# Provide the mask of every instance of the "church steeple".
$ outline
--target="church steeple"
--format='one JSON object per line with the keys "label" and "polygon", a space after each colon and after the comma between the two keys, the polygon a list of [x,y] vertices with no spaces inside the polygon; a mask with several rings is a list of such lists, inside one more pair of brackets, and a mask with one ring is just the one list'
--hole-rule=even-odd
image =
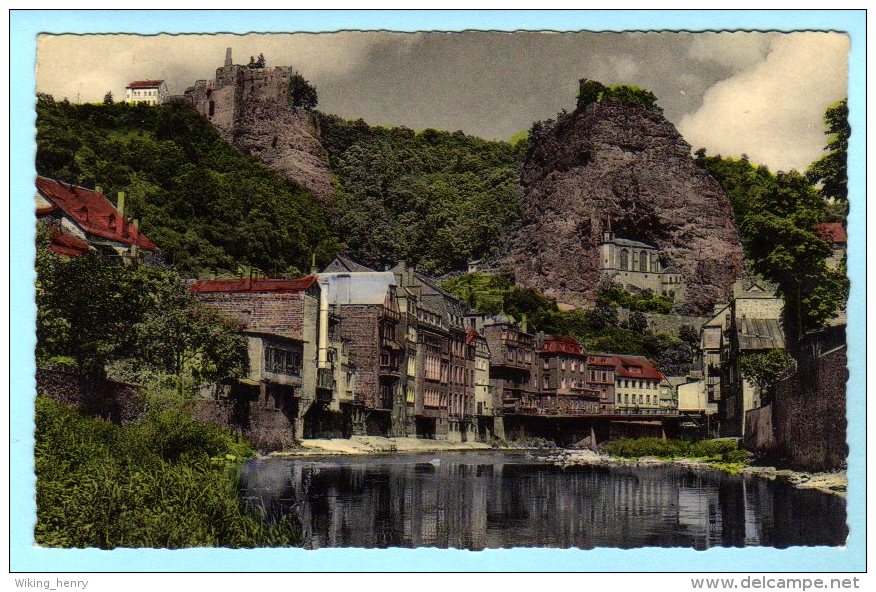
{"label": "church steeple", "polygon": [[605,228],[603,232],[603,242],[610,242],[614,240],[615,236],[611,229],[611,221],[609,215],[606,219],[606,224]]}

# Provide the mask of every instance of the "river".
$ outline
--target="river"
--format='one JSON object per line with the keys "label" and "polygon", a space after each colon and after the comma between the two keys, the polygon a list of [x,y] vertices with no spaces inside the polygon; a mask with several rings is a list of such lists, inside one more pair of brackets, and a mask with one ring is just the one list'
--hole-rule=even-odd
{"label": "river", "polygon": [[769,480],[673,466],[641,467],[556,467],[539,453],[481,451],[473,452],[260,460],[244,464],[240,484],[245,503],[264,512],[266,521],[291,511],[303,522],[307,548],[336,547],[448,547],[470,549],[521,547],[585,548],[604,547],[634,548],[651,546],[707,549],[711,547],[844,545],[848,533],[844,498]]}

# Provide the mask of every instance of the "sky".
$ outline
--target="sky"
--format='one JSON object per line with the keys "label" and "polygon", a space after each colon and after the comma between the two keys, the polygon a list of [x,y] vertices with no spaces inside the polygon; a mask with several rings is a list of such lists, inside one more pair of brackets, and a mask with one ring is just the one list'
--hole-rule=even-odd
{"label": "sky", "polygon": [[847,95],[849,39],[845,34],[813,32],[785,33],[734,32],[710,33],[619,33],[481,32],[439,33],[341,32],[325,33],[222,35],[41,35],[38,42],[37,91],[79,102],[100,101],[108,90],[120,99],[129,80],[165,78],[172,94],[180,94],[197,79],[210,79],[224,60],[226,47],[232,47],[235,63],[247,63],[252,55],[264,54],[268,65],[293,66],[319,89],[319,109],[348,118],[362,118],[374,125],[403,125],[414,129],[437,128],[504,140],[529,127],[533,121],[551,118],[561,109],[573,110],[580,77],[608,84],[630,84],[651,89],[669,119],[693,148],[705,147],[709,154],[743,155],[774,170],[803,169],[822,154],[826,139],[822,119],[826,107]]}

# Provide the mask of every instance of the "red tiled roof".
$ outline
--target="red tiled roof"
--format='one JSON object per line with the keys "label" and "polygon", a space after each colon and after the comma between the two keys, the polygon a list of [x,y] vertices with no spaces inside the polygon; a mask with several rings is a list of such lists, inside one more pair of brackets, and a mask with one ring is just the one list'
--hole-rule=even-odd
{"label": "red tiled roof", "polygon": [[615,368],[616,376],[623,378],[640,378],[660,380],[664,378],[662,374],[653,364],[650,360],[641,356],[616,356],[617,363]]}
{"label": "red tiled roof", "polygon": [[65,232],[59,229],[53,229],[49,248],[54,252],[58,254],[70,256],[79,256],[89,252],[89,246],[87,242],[71,234]]}
{"label": "red tiled roof", "polygon": [[165,80],[144,80],[142,81],[132,81],[126,88],[138,89],[151,88],[156,88],[160,86]]}
{"label": "red tiled roof", "polygon": [[617,365],[617,361],[614,356],[598,354],[593,354],[589,355],[588,354],[587,363],[588,366],[609,366],[614,367]]}
{"label": "red tiled roof", "polygon": [[[104,195],[93,190],[42,177],[37,177],[36,184],[39,193],[54,206],[59,208],[88,234],[131,245],[136,244],[141,248],[151,251],[157,250],[157,246],[133,224],[124,221],[120,232],[118,221],[120,217],[119,212]],[[41,210],[45,211],[47,207],[38,208],[37,214],[42,215]]]}
{"label": "red tiled roof", "polygon": [[827,222],[823,223],[815,224],[814,230],[818,236],[827,241],[836,244],[842,243],[843,244],[847,243],[847,235],[846,230],[841,223],[833,222]]}
{"label": "red tiled roof", "polygon": [[304,291],[310,288],[318,278],[314,275],[293,279],[231,279],[199,280],[192,284],[190,288],[193,293],[225,292],[252,292],[291,293]]}
{"label": "red tiled roof", "polygon": [[575,355],[586,355],[580,344],[573,336],[547,336],[540,351],[546,353],[563,353]]}

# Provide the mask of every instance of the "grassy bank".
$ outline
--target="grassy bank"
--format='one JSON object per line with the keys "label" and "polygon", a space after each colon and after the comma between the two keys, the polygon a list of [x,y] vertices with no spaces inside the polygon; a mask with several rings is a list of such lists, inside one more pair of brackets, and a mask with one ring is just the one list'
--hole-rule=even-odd
{"label": "grassy bank", "polygon": [[95,547],[107,549],[118,547],[228,547],[295,546],[302,542],[298,522],[289,517],[267,525],[257,512],[246,512],[241,508],[235,476],[240,460],[254,453],[250,445],[238,441],[225,429],[197,422],[176,411],[158,412],[131,426],[120,427],[98,419],[82,416],[73,410],[41,396],[36,401],[35,461],[37,481],[35,538],[38,545],[57,547]]}
{"label": "grassy bank", "polygon": [[705,440],[690,442],[681,440],[654,438],[636,438],[634,439],[622,439],[608,443],[603,447],[606,453],[616,457],[631,459],[650,457],[667,460],[678,460],[683,459],[705,463],[715,468],[734,474],[749,464],[749,452],[739,448],[737,440],[730,439]]}

